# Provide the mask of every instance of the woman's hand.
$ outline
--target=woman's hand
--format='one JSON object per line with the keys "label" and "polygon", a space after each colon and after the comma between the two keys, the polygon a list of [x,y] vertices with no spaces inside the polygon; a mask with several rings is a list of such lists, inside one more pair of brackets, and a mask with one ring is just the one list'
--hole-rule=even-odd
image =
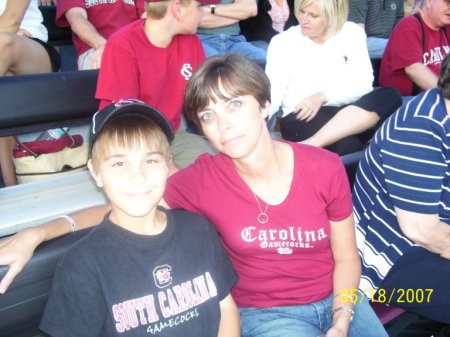
{"label": "woman's hand", "polygon": [[9,265],[9,269],[8,271],[0,282],[0,294],[4,294],[15,278],[22,270],[31,258],[34,251],[41,241],[33,228],[29,229],[26,229],[0,242],[0,265]]}
{"label": "woman's hand", "polygon": [[301,120],[307,122],[308,122],[314,118],[322,105],[326,103],[326,99],[323,93],[317,93],[304,98],[300,103],[295,106],[295,111],[298,111],[296,118],[297,120]]}
{"label": "woman's hand", "polygon": [[331,329],[327,331],[326,336],[327,337],[347,337],[347,334],[343,331],[337,328],[333,327]]}

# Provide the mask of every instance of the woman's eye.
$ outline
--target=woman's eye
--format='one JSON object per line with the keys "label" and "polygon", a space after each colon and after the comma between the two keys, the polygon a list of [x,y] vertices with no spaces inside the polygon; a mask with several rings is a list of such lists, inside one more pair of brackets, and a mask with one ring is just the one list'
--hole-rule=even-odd
{"label": "woman's eye", "polygon": [[157,164],[158,162],[158,160],[154,159],[147,159],[146,162],[148,164]]}
{"label": "woman's eye", "polygon": [[200,121],[203,123],[205,123],[211,120],[212,118],[212,113],[206,112],[202,114],[199,117]]}
{"label": "woman's eye", "polygon": [[235,110],[240,108],[242,104],[243,103],[239,100],[232,100],[230,103],[231,108]]}

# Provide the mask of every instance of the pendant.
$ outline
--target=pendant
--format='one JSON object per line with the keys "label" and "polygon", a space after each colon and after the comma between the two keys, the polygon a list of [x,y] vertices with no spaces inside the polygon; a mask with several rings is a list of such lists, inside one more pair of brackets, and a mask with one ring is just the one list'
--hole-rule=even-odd
{"label": "pendant", "polygon": [[264,212],[262,212],[258,215],[257,219],[260,224],[265,224],[267,223],[269,218],[268,219],[268,215]]}

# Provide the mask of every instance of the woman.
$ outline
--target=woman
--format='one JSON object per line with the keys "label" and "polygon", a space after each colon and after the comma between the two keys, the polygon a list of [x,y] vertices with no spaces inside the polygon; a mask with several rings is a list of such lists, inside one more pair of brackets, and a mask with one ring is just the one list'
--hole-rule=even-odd
{"label": "woman", "polygon": [[[0,76],[9,76],[29,74],[44,73],[58,70],[60,66],[60,62],[59,55],[55,49],[47,44],[48,33],[42,23],[43,19],[38,7],[38,0],[0,0]],[[16,179],[12,155],[12,151],[16,145],[14,137],[2,137],[0,140],[0,167],[4,182],[6,186],[15,185]]]}
{"label": "woman", "polygon": [[[388,119],[375,134],[358,169],[353,197],[359,247],[364,263],[361,288],[379,289],[378,294],[393,294],[391,303],[431,319],[450,324],[450,293],[449,289],[450,269],[450,179],[449,171],[450,153],[450,57],[448,53],[443,60],[437,88],[429,90],[411,100]],[[407,293],[409,299],[405,301],[403,291]]]}
{"label": "woman", "polygon": [[281,124],[281,133],[284,139],[327,148],[341,155],[360,150],[371,134],[359,135],[364,131],[369,130],[382,121],[401,105],[401,97],[395,90],[388,88],[372,89],[373,73],[367,49],[365,32],[354,23],[346,22],[348,11],[348,0],[295,0],[295,12],[300,24],[274,37],[269,45],[266,71],[272,83],[272,105],[270,116],[276,114],[281,106],[282,115]]}
{"label": "woman", "polygon": [[246,36],[246,40],[251,42],[266,49],[272,37],[286,30],[292,26],[299,24],[295,16],[294,5],[294,0],[258,0],[258,11],[256,16],[243,20],[239,22],[242,35]]}
{"label": "woman", "polygon": [[[360,264],[356,244],[349,185],[344,168],[338,156],[327,151],[306,145],[272,140],[265,122],[270,106],[270,82],[258,65],[241,56],[231,55],[227,57],[214,57],[207,60],[192,77],[186,89],[185,110],[190,118],[200,126],[206,136],[221,154],[215,156],[203,155],[192,165],[176,173],[169,178],[164,197],[165,203],[173,208],[182,208],[203,214],[215,225],[240,279],[232,294],[240,308],[242,336],[307,336],[315,337],[325,333],[329,337],[351,336],[379,337],[388,336],[366,300],[355,301],[354,294],[360,280]],[[10,264],[10,269],[21,268],[24,259],[31,255],[29,251],[18,254],[14,252],[44,239],[48,239],[69,231],[69,225],[62,225],[67,218],[39,227],[23,231],[0,246],[0,264]],[[73,217],[79,226],[84,227],[102,219],[102,210],[91,210]],[[15,275],[12,271],[3,286]]]}

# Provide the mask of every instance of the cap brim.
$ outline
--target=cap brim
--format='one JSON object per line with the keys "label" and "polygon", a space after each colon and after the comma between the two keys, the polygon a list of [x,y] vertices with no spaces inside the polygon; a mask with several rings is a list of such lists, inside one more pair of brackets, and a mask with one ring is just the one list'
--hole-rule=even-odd
{"label": "cap brim", "polygon": [[166,136],[170,143],[174,138],[174,133],[170,123],[164,115],[157,109],[144,103],[133,102],[124,104],[117,103],[113,103],[107,106],[103,109],[99,111],[94,115],[92,123],[93,123],[91,131],[91,146],[93,144],[100,133],[108,123],[115,119],[130,116],[139,116],[155,122],[159,126]]}

